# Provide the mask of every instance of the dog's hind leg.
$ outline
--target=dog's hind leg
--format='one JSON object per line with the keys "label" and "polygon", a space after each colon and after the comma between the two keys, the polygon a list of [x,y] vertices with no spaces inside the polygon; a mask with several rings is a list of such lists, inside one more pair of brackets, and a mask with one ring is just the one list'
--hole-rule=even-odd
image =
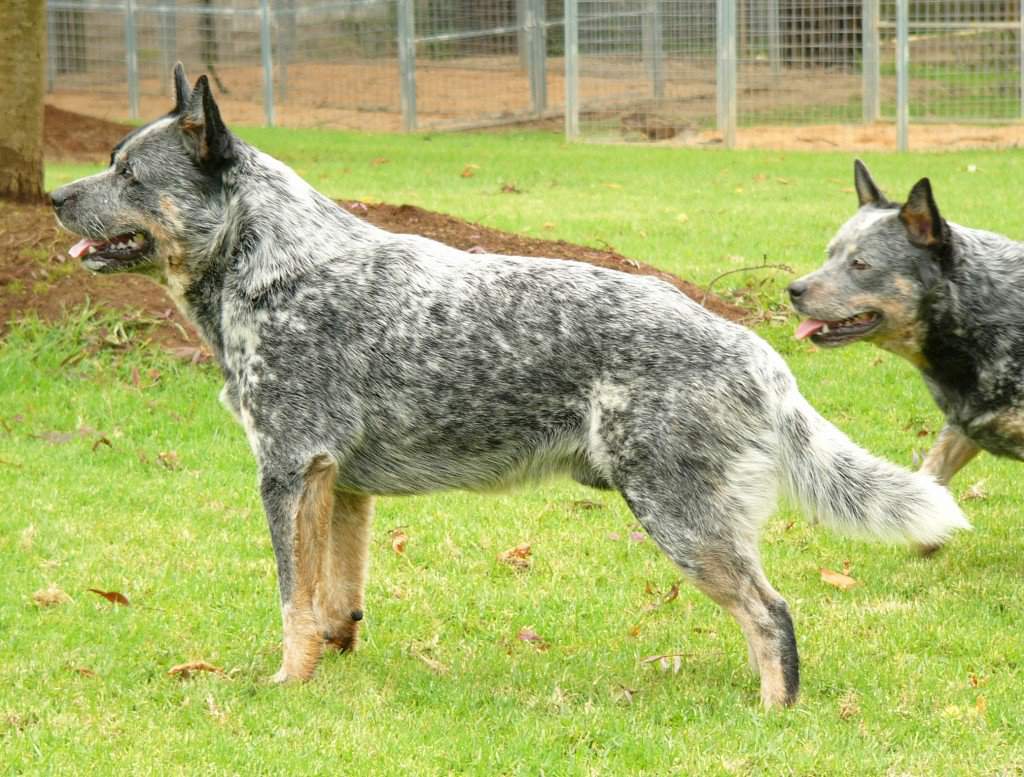
{"label": "dog's hind leg", "polygon": [[277,682],[308,679],[315,670],[323,649],[323,634],[313,608],[321,587],[329,524],[333,510],[336,466],[333,460],[324,454],[313,457],[304,467],[271,467],[264,464],[261,479],[261,489],[277,563],[284,629],[282,666],[273,679]]}
{"label": "dog's hind leg", "polygon": [[353,650],[356,646],[360,622],[363,617],[363,596],[368,560],[368,550],[373,509],[373,496],[336,492],[334,500],[333,514],[329,525],[323,584],[320,588],[317,606],[327,645],[343,651]]}
{"label": "dog's hind leg", "polygon": [[768,507],[774,504],[774,488],[754,475],[744,484],[743,496],[737,498],[729,493],[730,478],[702,477],[698,469],[690,468],[689,487],[667,494],[665,482],[659,478],[654,487],[632,484],[621,491],[633,512],[655,541],[680,568],[688,580],[731,614],[739,624],[747,641],[750,660],[760,675],[762,703],[768,708],[792,704],[796,699],[799,686],[799,661],[793,625],[786,602],[770,585],[763,572],[757,547],[758,529]]}
{"label": "dog's hind leg", "polygon": [[975,457],[980,450],[977,445],[952,426],[946,425],[942,429],[932,447],[928,452],[919,471],[932,475],[940,485],[946,486],[959,470]]}

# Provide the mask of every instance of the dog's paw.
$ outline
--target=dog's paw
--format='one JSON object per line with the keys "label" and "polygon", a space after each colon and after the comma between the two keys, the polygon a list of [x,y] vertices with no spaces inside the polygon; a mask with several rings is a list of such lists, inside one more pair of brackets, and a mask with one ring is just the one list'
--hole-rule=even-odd
{"label": "dog's paw", "polygon": [[940,552],[943,548],[945,544],[929,544],[925,545],[915,544],[911,546],[913,552],[920,558],[931,558]]}
{"label": "dog's paw", "polygon": [[358,641],[359,622],[363,619],[363,612],[357,609],[352,611],[349,616],[344,622],[330,627],[324,632],[323,637],[326,647],[341,652],[351,652],[356,648]]}

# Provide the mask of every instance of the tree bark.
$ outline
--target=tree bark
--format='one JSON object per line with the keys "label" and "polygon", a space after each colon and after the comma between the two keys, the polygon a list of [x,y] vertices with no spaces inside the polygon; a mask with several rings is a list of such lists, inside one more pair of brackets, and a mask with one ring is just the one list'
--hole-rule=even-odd
{"label": "tree bark", "polygon": [[0,5],[0,198],[26,201],[43,199],[43,101],[45,88],[46,0],[1,0]]}

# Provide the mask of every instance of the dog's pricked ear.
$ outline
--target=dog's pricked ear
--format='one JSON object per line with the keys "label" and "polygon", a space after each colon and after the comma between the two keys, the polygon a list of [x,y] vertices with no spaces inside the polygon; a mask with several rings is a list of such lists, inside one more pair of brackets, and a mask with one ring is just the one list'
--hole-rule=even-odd
{"label": "dog's pricked ear", "polygon": [[919,247],[935,250],[944,248],[947,243],[948,228],[941,217],[933,196],[929,180],[925,177],[914,185],[906,202],[899,211],[899,218],[906,230],[910,242]]}
{"label": "dog's pricked ear", "polygon": [[233,140],[230,132],[223,123],[206,75],[202,75],[197,80],[188,100],[188,105],[179,120],[179,124],[195,154],[198,161],[208,166],[218,167],[232,160],[234,155]]}
{"label": "dog's pricked ear", "polygon": [[173,80],[175,96],[175,106],[172,113],[178,115],[184,113],[188,106],[191,93],[191,88],[187,80],[183,65],[180,61],[175,64],[173,71]]}
{"label": "dog's pricked ear", "polygon": [[887,205],[888,201],[874,182],[865,164],[859,159],[855,159],[854,165],[855,181],[855,186],[860,206],[870,205],[883,206]]}

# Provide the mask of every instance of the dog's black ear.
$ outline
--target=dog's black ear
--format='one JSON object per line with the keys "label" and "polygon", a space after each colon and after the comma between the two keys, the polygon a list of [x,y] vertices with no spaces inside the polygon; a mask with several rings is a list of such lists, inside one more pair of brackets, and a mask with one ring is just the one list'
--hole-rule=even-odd
{"label": "dog's black ear", "polygon": [[859,158],[854,161],[854,170],[855,186],[860,206],[873,205],[883,207],[888,205],[888,201],[874,182],[866,166]]}
{"label": "dog's black ear", "polygon": [[187,107],[178,122],[198,161],[209,167],[220,167],[234,158],[234,144],[232,136],[222,120],[205,74],[198,78],[189,98]]}
{"label": "dog's black ear", "polygon": [[942,250],[948,246],[948,227],[942,218],[935,202],[929,180],[925,177],[914,185],[906,202],[899,211],[899,218],[906,230],[910,242],[916,246],[933,250]]}
{"label": "dog's black ear", "polygon": [[176,115],[184,114],[188,106],[191,93],[191,88],[187,80],[183,65],[180,61],[175,64],[173,71],[173,80],[175,96],[175,106],[172,113]]}

